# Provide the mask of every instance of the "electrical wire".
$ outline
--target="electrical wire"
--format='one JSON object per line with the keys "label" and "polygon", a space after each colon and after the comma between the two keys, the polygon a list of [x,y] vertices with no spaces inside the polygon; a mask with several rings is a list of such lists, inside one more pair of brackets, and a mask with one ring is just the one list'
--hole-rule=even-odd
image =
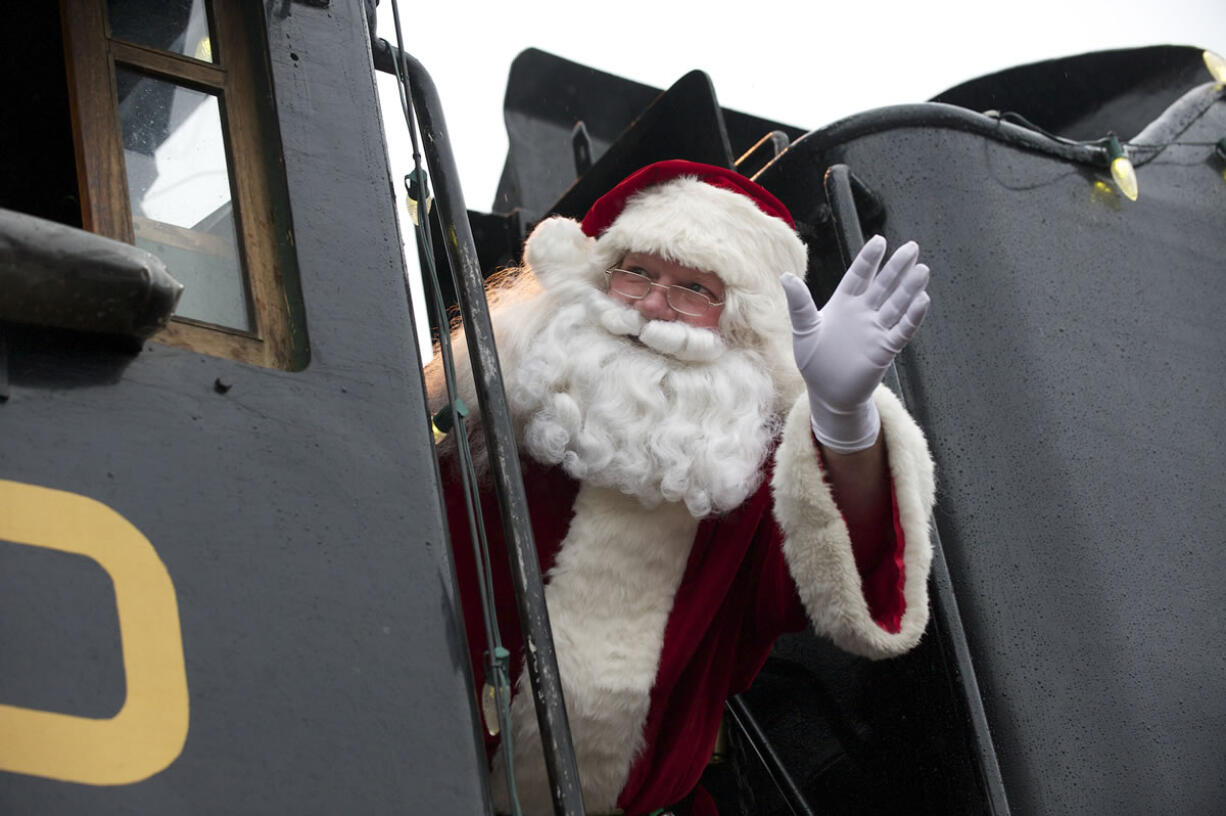
{"label": "electrical wire", "polygon": [[418,216],[414,221],[420,250],[424,257],[433,309],[439,327],[439,352],[451,409],[452,432],[455,436],[468,523],[479,581],[486,641],[486,680],[494,688],[510,804],[514,816],[522,816],[514,775],[514,754],[510,712],[511,688],[508,667],[509,653],[502,644],[494,602],[493,574],[472,453],[469,444],[466,420],[467,408],[458,397],[453,353],[441,293],[429,222],[429,197],[426,175],[421,165],[420,145],[412,106],[407,67],[403,62],[404,54],[398,0],[391,0],[397,48],[393,61],[403,116],[410,133],[414,170],[405,180],[408,194],[417,202]]}
{"label": "electrical wire", "polygon": [[[1022,126],[1059,143],[1077,146],[1095,146],[1105,144],[1105,139],[1079,141],[1060,136],[1051,132],[1036,124],[1017,112],[1009,111],[995,112],[995,118]],[[1174,140],[1160,144],[1134,143],[1120,140],[1121,145],[1136,149],[1153,150],[1161,150],[1171,146],[1194,146],[1213,147],[1218,144],[1214,142],[1184,141]]]}

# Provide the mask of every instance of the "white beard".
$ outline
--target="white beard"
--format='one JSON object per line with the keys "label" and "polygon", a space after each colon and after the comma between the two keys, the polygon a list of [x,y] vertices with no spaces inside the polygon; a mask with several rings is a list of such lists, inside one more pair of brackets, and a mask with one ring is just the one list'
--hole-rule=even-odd
{"label": "white beard", "polygon": [[[728,346],[718,333],[677,322],[650,321],[577,278],[557,280],[543,291],[532,274],[526,273],[492,293],[491,307],[504,383],[521,453],[547,465],[559,465],[581,484],[571,524],[546,583],[545,591],[586,805],[595,812],[612,810],[639,751],[667,623],[700,518],[737,508],[759,485],[794,369],[770,364],[761,351]],[[550,813],[550,793],[528,680],[521,672],[512,710],[517,785],[524,813]],[[502,755],[493,763],[492,790],[499,810],[509,810]],[[426,370],[435,409],[447,401],[438,361]],[[468,437],[480,468],[484,462],[483,437],[473,423]],[[462,398],[473,399],[470,369],[457,364]],[[461,342],[455,346],[461,361],[466,356]]]}
{"label": "white beard", "polygon": [[541,292],[518,314],[508,337],[499,337],[508,400],[524,451],[542,464],[559,465],[572,477],[587,484],[612,488],[636,497],[647,508],[666,502],[683,502],[695,519],[737,508],[760,483],[764,461],[778,427],[776,391],[767,366],[758,352],[727,347],[717,332],[677,322],[646,321],[639,312],[587,286]]}

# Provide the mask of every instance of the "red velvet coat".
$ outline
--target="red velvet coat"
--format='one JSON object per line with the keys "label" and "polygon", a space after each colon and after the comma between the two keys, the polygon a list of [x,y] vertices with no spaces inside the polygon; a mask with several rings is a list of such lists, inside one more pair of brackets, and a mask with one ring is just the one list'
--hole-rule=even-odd
{"label": "red velvet coat", "polygon": [[[693,790],[710,758],[726,698],[748,688],[780,634],[804,628],[808,619],[783,551],[783,534],[773,515],[769,474],[758,489],[735,512],[700,523],[668,621],[644,733],[646,749],[634,760],[617,805],[628,814],[644,814],[682,799]],[[850,530],[855,560],[872,619],[886,632],[897,632],[904,609],[904,539],[895,504],[894,523],[877,530]],[[547,468],[525,459],[523,463],[527,498],[542,574],[547,573],[570,526],[572,505],[580,486],[558,468]],[[466,511],[453,465],[446,464],[445,481],[456,488],[447,492],[447,508],[476,685],[483,679],[484,627]],[[503,642],[512,652],[512,679],[522,671],[522,638],[508,571],[507,554],[492,490],[481,491],[496,587],[496,602]],[[694,814],[716,813],[710,798],[698,790],[691,809]],[[491,757],[498,739],[490,738],[487,742]]]}

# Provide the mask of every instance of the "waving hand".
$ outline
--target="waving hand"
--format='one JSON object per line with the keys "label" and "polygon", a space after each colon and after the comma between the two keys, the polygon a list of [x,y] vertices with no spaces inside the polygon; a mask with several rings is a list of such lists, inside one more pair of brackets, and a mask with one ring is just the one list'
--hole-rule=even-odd
{"label": "waving hand", "polygon": [[824,447],[844,454],[870,447],[877,438],[881,423],[871,396],[896,354],[909,342],[925,316],[931,299],[925,290],[929,279],[929,268],[917,262],[919,249],[913,241],[902,245],[882,267],[887,241],[876,235],[864,245],[829,300],[819,312],[804,282],[792,275],[782,277],[793,329],[793,347],[797,365],[807,386],[814,432]]}

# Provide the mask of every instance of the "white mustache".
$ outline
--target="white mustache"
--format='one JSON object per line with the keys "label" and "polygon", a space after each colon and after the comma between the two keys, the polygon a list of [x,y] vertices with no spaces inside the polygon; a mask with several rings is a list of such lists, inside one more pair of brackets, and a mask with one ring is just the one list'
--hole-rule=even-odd
{"label": "white mustache", "polygon": [[717,359],[726,351],[726,345],[722,337],[714,330],[692,326],[680,321],[647,320],[638,310],[612,300],[602,293],[594,293],[598,296],[590,301],[590,305],[601,325],[613,335],[634,337],[653,350],[684,362],[708,363]]}

